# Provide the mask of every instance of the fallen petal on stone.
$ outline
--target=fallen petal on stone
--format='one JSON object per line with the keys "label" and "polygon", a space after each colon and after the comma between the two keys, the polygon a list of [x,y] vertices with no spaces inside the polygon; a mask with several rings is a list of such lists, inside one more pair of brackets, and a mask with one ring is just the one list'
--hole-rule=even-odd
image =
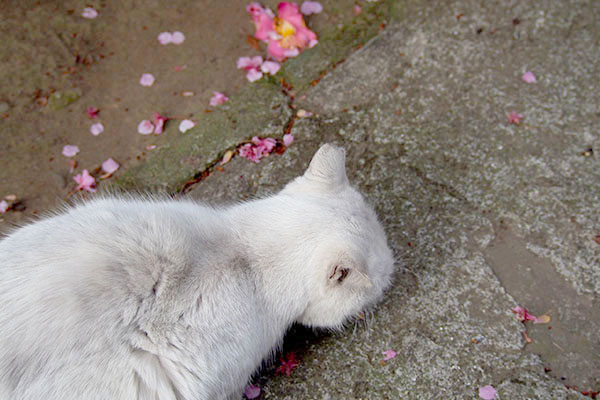
{"label": "fallen petal on stone", "polygon": [[179,125],[179,129],[181,133],[184,133],[195,126],[197,124],[192,121],[187,119],[183,119]]}
{"label": "fallen petal on stone", "polygon": [[178,45],[183,43],[185,39],[185,37],[183,33],[178,31],[174,31],[172,35],[172,40],[170,41],[174,44]]}
{"label": "fallen petal on stone", "polygon": [[523,74],[522,79],[527,83],[535,83],[536,81],[536,77],[533,72],[529,71],[528,71]]}
{"label": "fallen petal on stone", "polygon": [[90,133],[91,131],[92,135],[97,136],[103,132],[104,130],[104,128],[102,124],[100,123],[94,123],[90,128]]}
{"label": "fallen petal on stone", "polygon": [[120,165],[115,161],[111,158],[108,159],[102,163],[102,170],[108,174],[112,174],[113,173],[118,169]]}
{"label": "fallen petal on stone", "polygon": [[244,393],[244,394],[246,398],[251,400],[257,398],[260,394],[261,390],[259,386],[254,385],[250,385],[245,388]]}
{"label": "fallen petal on stone", "polygon": [[228,101],[228,97],[222,93],[221,92],[213,91],[213,96],[210,100],[210,105],[212,106],[216,106],[221,105]]}
{"label": "fallen petal on stone", "polygon": [[261,72],[256,69],[251,69],[247,71],[246,78],[249,80],[247,81],[253,82],[258,80],[262,78],[262,72]]}
{"label": "fallen petal on stone", "polygon": [[494,387],[490,385],[485,385],[487,386],[480,387],[479,390],[479,396],[481,399],[488,400],[494,400],[496,397],[497,392]]}
{"label": "fallen petal on stone", "polygon": [[302,14],[306,15],[315,14],[321,13],[323,9],[322,5],[318,2],[312,1],[305,1],[301,6],[300,10]]}
{"label": "fallen petal on stone", "polygon": [[265,61],[261,66],[261,71],[264,73],[268,73],[271,75],[273,75],[277,73],[281,67],[279,63],[272,61]]}
{"label": "fallen petal on stone", "polygon": [[147,120],[142,120],[139,124],[137,129],[139,134],[146,135],[153,133],[154,129],[154,126],[151,121]]}
{"label": "fallen petal on stone", "polygon": [[98,12],[93,8],[89,7],[85,7],[87,8],[84,8],[82,13],[81,16],[88,19],[93,19],[97,17],[98,16]]}
{"label": "fallen petal on stone", "polygon": [[283,138],[283,142],[286,147],[289,147],[294,140],[294,136],[291,134],[284,134]]}
{"label": "fallen petal on stone", "polygon": [[66,145],[63,147],[62,154],[67,157],[71,157],[75,155],[80,151],[77,145]]}
{"label": "fallen petal on stone", "polygon": [[5,213],[8,209],[9,206],[7,202],[8,201],[2,200],[0,202],[0,214],[1,214]]}
{"label": "fallen petal on stone", "polygon": [[172,36],[173,35],[169,32],[163,32],[158,35],[158,40],[161,44],[165,45],[171,43],[173,39]]}
{"label": "fallen petal on stone", "polygon": [[143,86],[149,87],[150,85],[151,87],[155,80],[155,79],[153,75],[149,73],[143,73],[141,77],[139,83]]}
{"label": "fallen petal on stone", "polygon": [[220,165],[223,165],[229,162],[232,158],[234,153],[230,150],[228,150],[224,155],[220,163]]}

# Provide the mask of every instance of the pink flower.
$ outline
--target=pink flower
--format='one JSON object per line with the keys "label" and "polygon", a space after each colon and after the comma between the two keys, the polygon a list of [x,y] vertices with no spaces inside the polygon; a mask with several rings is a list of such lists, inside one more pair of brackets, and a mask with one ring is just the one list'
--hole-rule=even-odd
{"label": "pink flower", "polygon": [[252,141],[256,146],[259,150],[259,151],[265,155],[273,151],[273,150],[276,146],[276,140],[272,138],[266,138],[262,139],[256,136],[252,137]]}
{"label": "pink flower", "polygon": [[137,129],[139,134],[146,135],[153,133],[154,129],[154,126],[151,121],[147,120],[142,120],[139,124]]}
{"label": "pink flower", "polygon": [[158,40],[161,44],[165,45],[171,43],[172,41],[172,34],[169,32],[163,32],[158,35]]}
{"label": "pink flower", "polygon": [[273,75],[277,73],[281,67],[279,63],[272,61],[265,61],[261,66],[261,70],[263,73],[267,73],[271,75]]}
{"label": "pink flower", "polygon": [[9,206],[7,202],[8,201],[2,200],[0,202],[0,214],[1,214],[5,213],[8,209]]}
{"label": "pink flower", "polygon": [[90,191],[91,192],[95,192],[94,187],[96,183],[94,178],[90,175],[87,169],[84,169],[81,174],[76,175],[73,179],[77,182],[78,186],[76,187],[75,191],[82,190]]}
{"label": "pink flower", "polygon": [[481,399],[488,400],[494,400],[496,397],[497,392],[495,388],[494,387],[490,385],[485,385],[487,386],[480,387],[479,390],[479,396]]}
{"label": "pink flower", "polygon": [[155,80],[154,76],[152,74],[148,73],[144,73],[141,77],[139,82],[142,86],[146,86],[147,87],[152,86]]}
{"label": "pink flower", "polygon": [[267,41],[269,54],[278,61],[282,61],[287,57],[293,57],[299,54],[301,50],[308,47],[312,47],[317,44],[317,38],[316,34],[306,27],[302,14],[300,13],[296,4],[291,2],[281,2],[278,6],[278,14],[275,18],[268,9],[264,9],[256,3],[253,3],[247,7],[248,12],[252,15],[256,28],[255,37],[260,40]]}
{"label": "pink flower", "polygon": [[92,135],[97,136],[103,132],[104,130],[104,128],[102,124],[98,122],[98,123],[93,124],[90,128],[90,133],[91,131]]}
{"label": "pink flower", "polygon": [[283,138],[283,142],[286,147],[289,147],[292,143],[294,140],[294,136],[291,134],[284,134]]}
{"label": "pink flower", "polygon": [[72,157],[76,155],[80,150],[79,150],[78,146],[74,145],[66,145],[63,147],[62,154],[67,157]]}
{"label": "pink flower", "polygon": [[111,158],[108,159],[102,163],[102,169],[105,173],[110,174],[114,173],[119,167],[119,164]]}
{"label": "pink flower", "polygon": [[97,17],[98,16],[98,12],[93,8],[89,7],[85,7],[87,8],[84,8],[82,13],[81,16],[88,19],[93,19]]}
{"label": "pink flower", "polygon": [[318,2],[312,1],[305,1],[301,6],[300,10],[302,14],[306,15],[315,14],[321,13],[323,9],[322,5]]}
{"label": "pink flower", "polygon": [[179,129],[181,133],[184,133],[195,126],[196,124],[196,123],[190,120],[186,119],[183,120],[182,120],[179,126]]}
{"label": "pink flower", "polygon": [[210,100],[210,105],[212,106],[216,106],[221,105],[228,101],[228,97],[224,94],[220,92],[214,91],[213,92],[213,96]]}
{"label": "pink flower", "polygon": [[249,385],[245,388],[244,392],[244,396],[245,395],[247,399],[253,399],[257,398],[260,394],[261,390],[259,386],[253,385]]}
{"label": "pink flower", "polygon": [[92,119],[94,119],[98,117],[99,109],[95,107],[87,107],[86,110],[86,114]]}
{"label": "pink flower", "polygon": [[396,357],[397,353],[395,351],[391,350],[387,350],[383,352],[384,356],[384,361],[387,361],[395,357]]}
{"label": "pink flower", "polygon": [[522,79],[527,83],[535,83],[536,81],[536,77],[533,72],[528,71],[523,74]]}
{"label": "pink flower", "polygon": [[256,136],[254,136],[251,141],[251,143],[248,143],[239,148],[239,155],[256,163],[258,163],[262,157],[266,156],[273,151],[276,146],[276,141],[272,138],[266,138],[262,139]]}
{"label": "pink flower", "polygon": [[517,113],[511,110],[509,114],[507,114],[507,118],[510,125],[511,124],[519,125],[523,116],[522,114]]}
{"label": "pink flower", "polygon": [[295,354],[294,352],[290,352],[287,356],[287,360],[286,360],[282,357],[280,358],[281,364],[276,370],[276,375],[282,374],[281,375],[285,374],[286,376],[290,376],[293,369],[299,365],[299,363],[295,358]]}
{"label": "pink flower", "polygon": [[159,134],[163,133],[164,125],[168,119],[168,117],[165,117],[154,111],[153,120],[154,127],[153,132],[155,134]]}
{"label": "pink flower", "polygon": [[362,10],[360,6],[359,5],[355,5],[353,8],[353,11],[354,15],[359,16],[357,15],[361,14]]}

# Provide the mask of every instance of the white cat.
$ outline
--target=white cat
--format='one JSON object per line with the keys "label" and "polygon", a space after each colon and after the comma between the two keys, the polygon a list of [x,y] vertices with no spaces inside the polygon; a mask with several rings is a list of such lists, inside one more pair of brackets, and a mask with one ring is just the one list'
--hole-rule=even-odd
{"label": "white cat", "polygon": [[346,179],[344,150],[325,144],[315,155],[307,171],[274,196],[218,210],[189,201],[168,201],[113,198],[98,199],[15,231],[0,242],[0,399],[155,399],[208,399],[239,398],[252,373],[280,343],[286,331],[294,321],[313,327],[337,328],[381,297],[391,278],[394,261],[382,227],[373,211]]}

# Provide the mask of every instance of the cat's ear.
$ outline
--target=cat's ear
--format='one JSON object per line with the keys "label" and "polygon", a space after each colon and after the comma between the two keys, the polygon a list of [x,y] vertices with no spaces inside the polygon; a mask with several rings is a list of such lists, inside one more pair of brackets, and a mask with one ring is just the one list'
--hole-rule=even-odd
{"label": "cat's ear", "polygon": [[320,184],[334,189],[340,186],[348,184],[345,167],[345,150],[330,144],[325,144],[319,148],[313,157],[308,168],[303,176],[310,182]]}
{"label": "cat's ear", "polygon": [[330,285],[342,285],[346,287],[359,289],[372,287],[372,283],[369,277],[364,273],[356,268],[337,264],[333,264],[329,270],[328,280]]}

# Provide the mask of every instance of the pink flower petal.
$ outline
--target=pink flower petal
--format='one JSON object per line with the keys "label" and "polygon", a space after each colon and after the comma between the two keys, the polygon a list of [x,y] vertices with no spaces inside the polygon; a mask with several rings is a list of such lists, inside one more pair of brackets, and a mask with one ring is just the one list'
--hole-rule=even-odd
{"label": "pink flower petal", "polygon": [[261,71],[264,73],[268,73],[271,75],[273,75],[277,73],[281,67],[279,63],[272,61],[265,61],[261,66]]}
{"label": "pink flower petal", "polygon": [[93,19],[97,17],[98,16],[98,12],[93,8],[89,7],[85,7],[87,8],[84,8],[82,13],[81,16],[88,19]]}
{"label": "pink flower petal", "polygon": [[213,96],[210,100],[210,105],[212,106],[216,106],[224,104],[228,99],[228,97],[222,93],[221,92],[213,91]]}
{"label": "pink flower petal", "polygon": [[284,56],[288,58],[292,58],[297,56],[301,53],[300,52],[298,48],[291,48],[293,49],[284,50],[284,53],[283,51]]}
{"label": "pink flower petal", "polygon": [[112,174],[113,173],[118,169],[120,165],[115,161],[111,158],[108,159],[102,163],[102,170],[108,174]]}
{"label": "pink flower petal", "polygon": [[250,70],[251,69],[255,69],[259,68],[262,64],[264,59],[260,56],[255,56],[253,57],[240,57],[237,61],[237,68],[240,69]]}
{"label": "pink flower petal", "polygon": [[391,350],[387,350],[383,352],[384,356],[384,361],[387,361],[395,357],[396,357],[397,353],[395,351]]}
{"label": "pink flower petal", "polygon": [[263,74],[259,70],[255,69],[251,69],[247,71],[246,78],[249,80],[247,81],[253,82],[258,80],[261,79]]}
{"label": "pink flower petal", "polygon": [[184,133],[195,126],[197,124],[191,120],[185,119],[181,121],[181,122],[179,125],[179,129],[181,133]]}
{"label": "pink flower petal", "polygon": [[78,146],[74,145],[66,145],[63,147],[62,154],[67,157],[72,157],[76,155],[80,150],[79,150]]}
{"label": "pink flower petal", "polygon": [[165,117],[160,114],[154,111],[153,120],[154,127],[153,132],[155,134],[159,134],[163,133],[164,125],[168,119],[168,117]]}
{"label": "pink flower petal", "polygon": [[254,385],[250,385],[245,388],[244,393],[247,399],[251,400],[257,398],[260,394],[261,390],[259,386]]}
{"label": "pink flower petal", "polygon": [[479,396],[481,399],[488,400],[494,400],[496,397],[497,392],[495,388],[494,387],[490,385],[485,385],[487,386],[480,387],[479,390]]}
{"label": "pink flower petal", "polygon": [[146,150],[150,151],[155,149],[158,146],[154,145],[148,145],[147,147],[146,145]]}
{"label": "pink flower petal", "polygon": [[9,206],[7,202],[8,201],[2,200],[0,202],[0,214],[1,214],[5,213],[8,209]]}
{"label": "pink flower petal", "polygon": [[359,5],[355,5],[353,8],[353,11],[354,15],[359,16],[357,15],[361,14],[362,10],[360,6]]}
{"label": "pink flower petal", "polygon": [[94,119],[98,117],[99,109],[95,107],[87,107],[86,110],[86,114],[92,119]]}
{"label": "pink flower petal", "polygon": [[523,74],[522,79],[527,83],[535,83],[536,81],[536,77],[533,72],[529,71],[528,71]]}
{"label": "pink flower petal", "polygon": [[315,14],[321,13],[323,9],[322,5],[318,2],[314,1],[305,1],[301,6],[300,10],[302,14],[306,15]]}
{"label": "pink flower petal", "polygon": [[512,312],[516,314],[518,319],[522,322],[528,321],[529,320],[534,321],[534,322],[538,320],[534,315],[530,314],[528,310],[526,308],[519,306],[512,308]]}
{"label": "pink flower petal", "polygon": [[519,125],[521,121],[522,118],[523,120],[523,115],[515,112],[514,111],[510,111],[508,115],[507,113],[507,117],[509,124],[512,124]]}
{"label": "pink flower petal", "polygon": [[185,39],[185,35],[182,32],[176,31],[172,33],[172,38],[171,42],[174,44],[178,45],[183,43]]}
{"label": "pink flower petal", "polygon": [[144,73],[141,77],[139,83],[143,86],[147,86],[145,87],[152,86],[155,80],[154,76],[152,74],[148,73]]}
{"label": "pink flower petal", "polygon": [[165,45],[171,43],[172,43],[173,38],[171,33],[169,32],[163,32],[158,35],[158,40],[161,44]]}
{"label": "pink flower petal", "polygon": [[81,174],[76,175],[73,179],[78,183],[78,185],[75,190],[84,190],[92,192],[95,192],[94,186],[96,185],[95,180],[89,173],[87,169],[84,169]]}
{"label": "pink flower petal", "polygon": [[92,135],[97,136],[103,132],[104,130],[104,128],[102,124],[98,122],[90,126],[90,133],[91,131]]}
{"label": "pink flower petal", "polygon": [[284,134],[283,138],[283,142],[286,147],[289,147],[292,143],[294,140],[294,136],[291,134]]}
{"label": "pink flower petal", "polygon": [[137,129],[139,134],[146,135],[153,133],[154,129],[154,126],[151,121],[147,120],[142,120],[139,124]]}

